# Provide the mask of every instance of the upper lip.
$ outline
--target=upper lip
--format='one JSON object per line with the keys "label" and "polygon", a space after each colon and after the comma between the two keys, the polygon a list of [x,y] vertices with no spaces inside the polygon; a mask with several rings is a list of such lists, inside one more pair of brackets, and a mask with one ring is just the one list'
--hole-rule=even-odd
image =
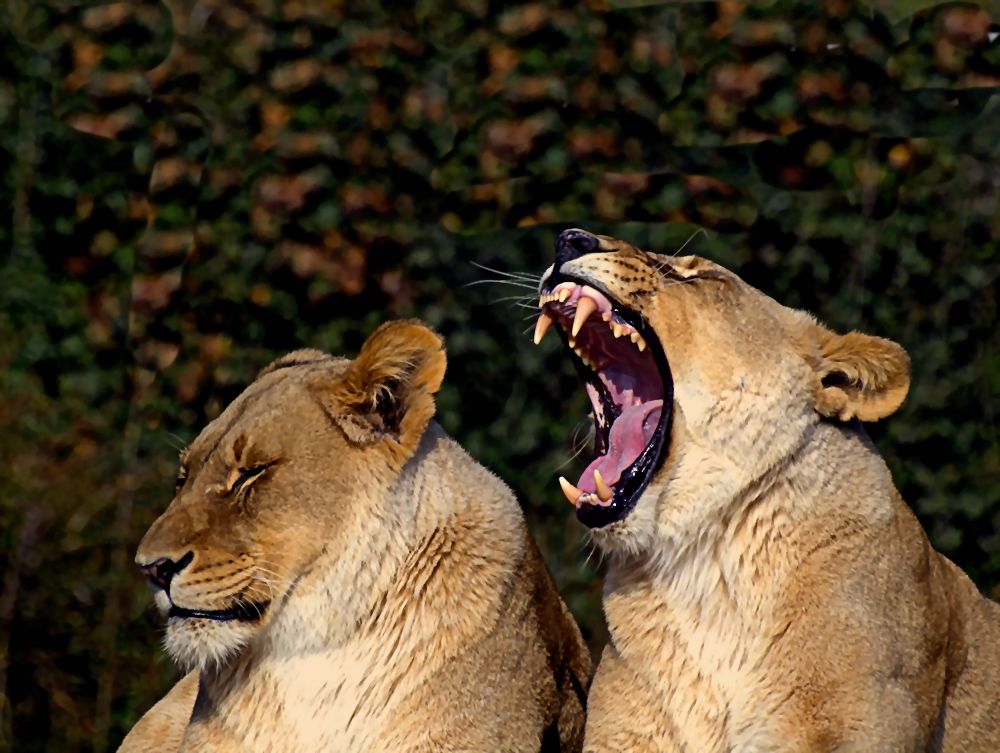
{"label": "upper lip", "polygon": [[229,608],[216,610],[194,609],[185,608],[172,603],[167,617],[190,618],[200,618],[218,621],[255,621],[263,617],[270,603],[269,601],[261,602],[253,602],[239,601]]}

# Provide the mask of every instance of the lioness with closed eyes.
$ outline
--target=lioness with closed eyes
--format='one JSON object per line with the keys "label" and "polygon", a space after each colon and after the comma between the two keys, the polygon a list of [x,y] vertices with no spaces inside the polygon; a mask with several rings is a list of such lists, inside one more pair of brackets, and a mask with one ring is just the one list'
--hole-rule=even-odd
{"label": "lioness with closed eyes", "polygon": [[537,342],[552,326],[573,350],[593,406],[597,443],[593,459],[575,484],[562,479],[563,490],[609,560],[603,600],[610,634],[590,691],[584,750],[590,753],[771,753],[995,753],[1000,750],[1000,606],[982,597],[967,576],[932,547],[859,422],[882,419],[897,410],[909,388],[909,360],[900,345],[856,332],[835,334],[804,312],[785,307],[705,258],[649,253],[617,239],[572,229],[558,236],[555,263],[541,279]]}
{"label": "lioness with closed eyes", "polygon": [[583,696],[590,660],[578,628],[557,594],[508,487],[475,462],[431,420],[446,364],[441,339],[420,322],[394,322],[377,329],[353,361],[306,350],[293,353],[271,364],[183,453],[175,500],[144,536],[135,559],[152,584],[155,602],[167,618],[166,649],[179,664],[194,671],[142,719],[122,745],[123,751],[406,751],[471,751],[579,751],[583,732]]}

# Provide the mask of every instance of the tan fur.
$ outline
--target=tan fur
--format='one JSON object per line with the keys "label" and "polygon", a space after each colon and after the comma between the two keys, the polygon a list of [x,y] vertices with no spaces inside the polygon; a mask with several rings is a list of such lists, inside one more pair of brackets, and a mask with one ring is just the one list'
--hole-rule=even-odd
{"label": "tan fur", "polygon": [[918,751],[984,753],[1000,750],[1000,606],[983,598],[960,569],[932,549],[917,520],[895,490],[888,470],[857,421],[886,417],[903,402],[909,383],[909,362],[902,348],[889,341],[856,333],[836,335],[805,314],[782,306],[704,258],[653,255],[603,236],[598,250],[562,264],[561,272],[605,291],[647,319],[663,348],[675,383],[669,454],[633,510],[624,520],[593,532],[595,540],[610,555],[604,602],[611,638],[595,675],[589,699],[586,752]]}
{"label": "tan fur", "polygon": [[198,673],[192,670],[183,678],[134,725],[118,749],[118,753],[158,753],[162,751],[174,751],[179,749],[196,700],[198,688]]}
{"label": "tan fur", "polygon": [[[140,545],[136,561],[146,565],[164,556],[178,562],[190,551],[195,558],[169,585],[174,603],[190,609],[226,609],[238,601],[271,602],[258,622],[169,619],[165,643],[175,661],[200,673],[197,700],[189,712],[192,695],[178,689],[150,711],[127,741],[128,750],[236,751],[500,751],[579,750],[582,743],[584,690],[590,659],[574,621],[556,593],[511,492],[430,421],[446,364],[440,338],[420,323],[396,321],[376,331],[353,362],[303,350],[272,363],[192,444],[181,460],[187,477],[167,511],[153,524]],[[157,742],[134,740],[143,724]],[[166,593],[155,595],[161,610],[168,607]],[[265,469],[249,478],[241,469]]]}

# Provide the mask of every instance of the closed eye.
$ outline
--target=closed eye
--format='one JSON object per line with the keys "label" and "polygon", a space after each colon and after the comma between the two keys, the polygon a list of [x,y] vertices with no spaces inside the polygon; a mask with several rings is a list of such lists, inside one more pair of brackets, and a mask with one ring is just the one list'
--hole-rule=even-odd
{"label": "closed eye", "polygon": [[236,475],[229,488],[229,493],[233,494],[237,493],[247,485],[256,479],[275,463],[267,463],[244,468],[237,469]]}
{"label": "closed eye", "polygon": [[178,470],[177,476],[175,482],[175,493],[179,492],[183,488],[188,476],[188,470],[185,465],[181,465]]}

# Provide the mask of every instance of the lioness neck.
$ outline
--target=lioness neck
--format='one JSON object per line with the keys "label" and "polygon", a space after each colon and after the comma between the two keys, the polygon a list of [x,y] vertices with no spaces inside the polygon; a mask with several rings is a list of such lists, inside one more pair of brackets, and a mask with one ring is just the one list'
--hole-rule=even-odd
{"label": "lioness neck", "polygon": [[[606,581],[604,605],[611,637],[610,653],[625,674],[651,689],[648,697],[653,718],[672,718],[678,738],[691,750],[780,749],[789,728],[779,726],[781,687],[772,681],[785,676],[784,660],[774,648],[795,617],[786,597],[795,588],[796,573],[812,555],[825,547],[855,546],[875,529],[892,523],[894,504],[902,504],[892,488],[888,470],[861,431],[820,423],[807,441],[771,479],[762,479],[691,541],[675,542],[674,550],[653,552],[644,557],[613,559]],[[859,551],[871,549],[871,541],[862,541]],[[844,468],[851,468],[850,479],[842,476]]]}
{"label": "lioness neck", "polygon": [[[356,544],[359,551],[337,557],[357,564],[350,573],[336,572],[324,556],[300,579],[268,629],[231,664],[203,669],[200,693],[185,741],[185,750],[262,750],[275,751],[384,749],[384,731],[392,727],[397,706],[472,641],[493,630],[501,612],[501,600],[516,567],[523,558],[524,540],[517,505],[501,482],[478,465],[434,425],[389,492],[396,507],[392,522],[381,519]],[[463,489],[455,489],[455,479],[462,479]]]}
{"label": "lioness neck", "polygon": [[[807,441],[770,474],[756,480],[686,542],[670,538],[655,550],[632,557],[612,557],[604,596],[612,637],[626,646],[633,642],[636,622],[676,621],[699,633],[745,631],[766,633],[772,628],[768,621],[774,606],[805,557],[816,548],[802,543],[832,541],[887,521],[893,517],[893,500],[898,500],[887,468],[860,427],[818,423]],[[844,467],[853,469],[848,478],[843,475]]]}

